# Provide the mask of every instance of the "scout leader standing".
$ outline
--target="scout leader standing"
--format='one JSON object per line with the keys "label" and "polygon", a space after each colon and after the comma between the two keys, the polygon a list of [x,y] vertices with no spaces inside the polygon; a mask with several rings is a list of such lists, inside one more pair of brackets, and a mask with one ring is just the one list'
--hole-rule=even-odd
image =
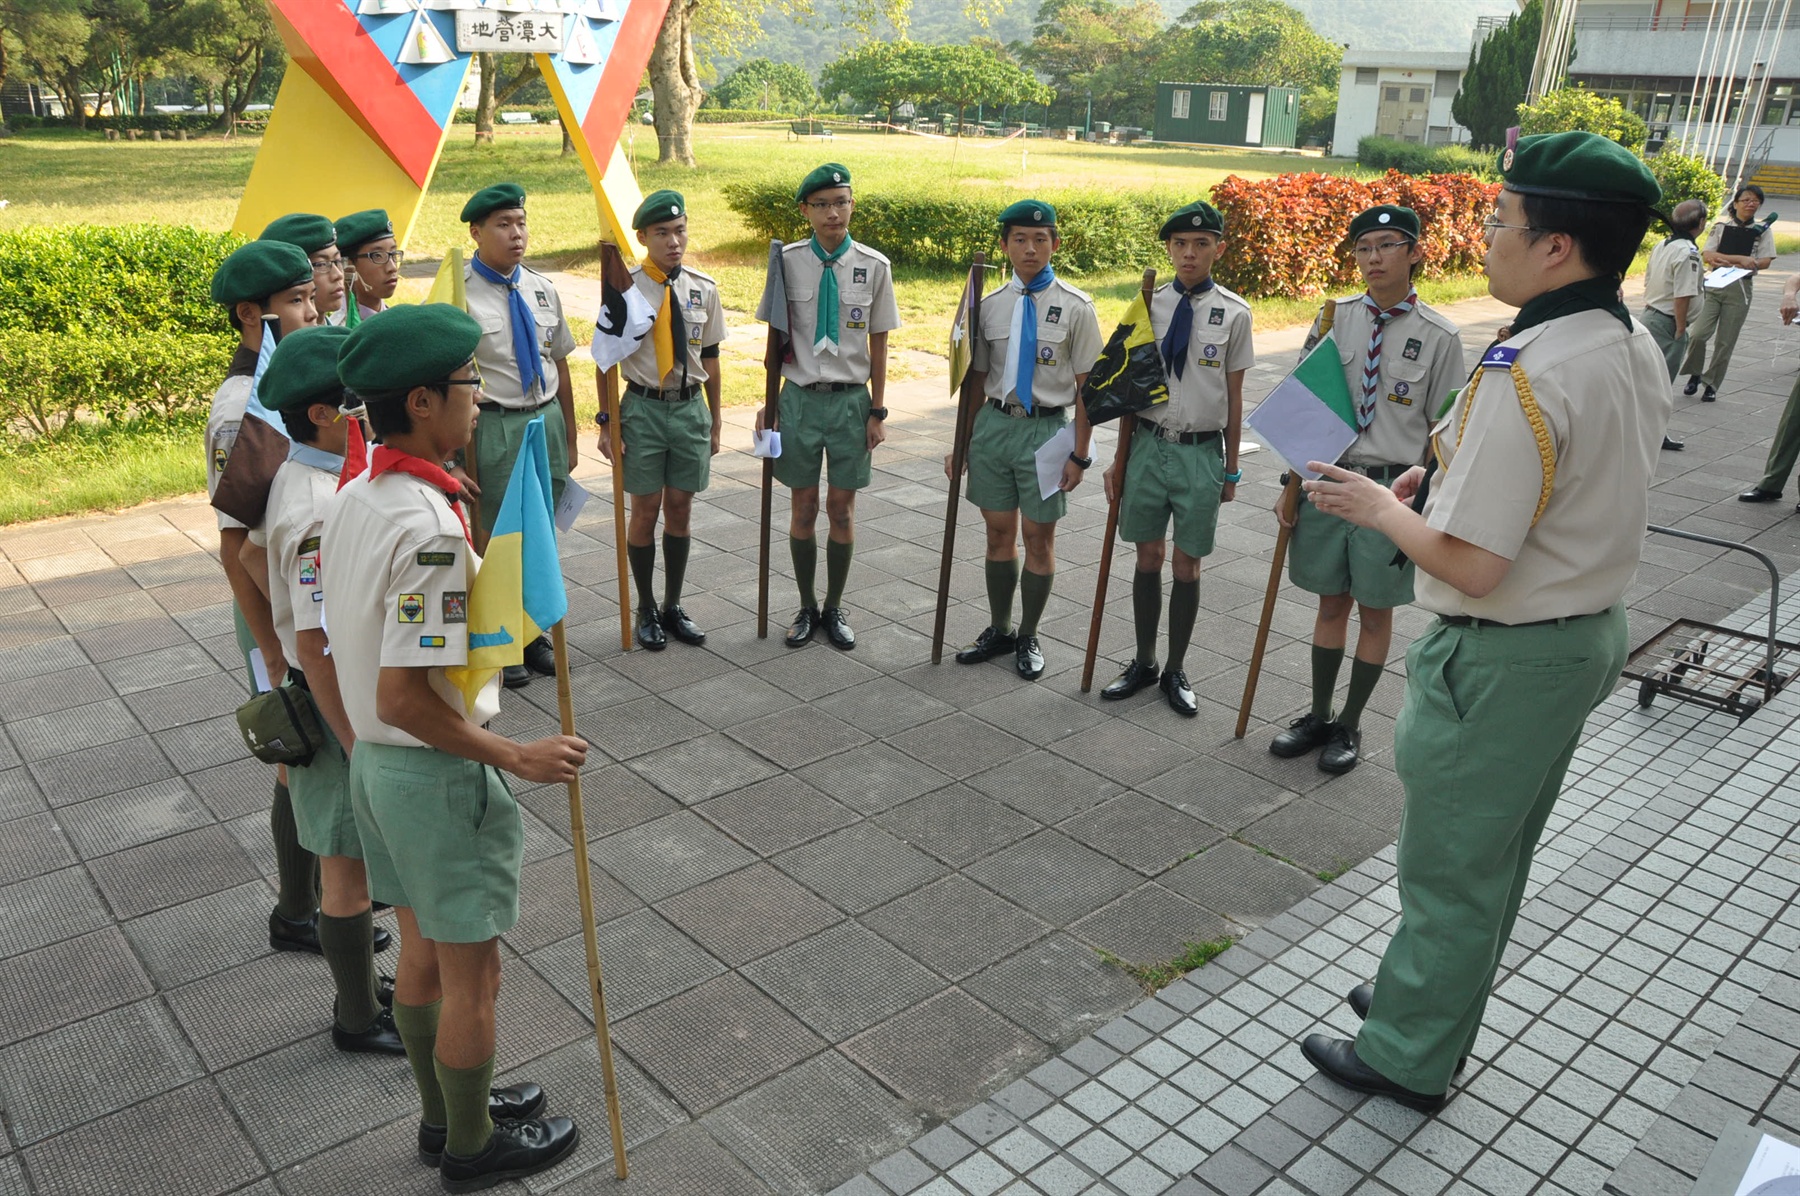
{"label": "scout leader standing", "polygon": [[[856,643],[841,603],[854,551],[855,493],[870,484],[872,450],[884,440],[888,332],[900,326],[888,258],[849,237],[849,226],[854,207],[849,169],[829,162],[806,175],[795,194],[802,214],[814,232],[809,238],[786,245],[782,254],[782,279],[788,304],[789,350],[781,369],[784,380],[779,399],[781,454],[773,464],[774,477],[791,490],[790,548],[801,606],[784,640],[789,648],[805,645],[821,625],[833,647],[849,651]],[[827,467],[827,586],[822,608],[815,595],[820,474]],[[755,318],[768,322],[772,297],[765,292]],[[757,411],[756,429],[767,427],[767,408]]]}
{"label": "scout leader standing", "polygon": [[[691,543],[689,526],[694,495],[709,485],[711,458],[720,451],[722,386],[718,350],[727,333],[715,280],[682,264],[688,239],[688,212],[681,194],[663,189],[647,197],[633,215],[633,229],[647,253],[643,265],[632,272],[633,284],[657,313],[651,331],[619,365],[625,380],[620,413],[624,488],[632,497],[626,550],[640,600],[635,635],[639,645],[654,651],[665,648],[667,634],[688,644],[701,645],[706,637],[679,605]],[[655,533],[659,513],[666,517],[663,541],[665,568],[664,601],[660,611],[654,597]],[[614,413],[600,410],[599,453],[610,462],[613,450],[605,427]]]}
{"label": "scout leader standing", "polygon": [[[1029,681],[1038,678],[1046,666],[1035,635],[1053,583],[1055,524],[1067,510],[1067,497],[1091,465],[1091,429],[1077,395],[1104,346],[1091,297],[1056,279],[1050,260],[1060,243],[1053,206],[1028,198],[1008,207],[999,214],[1000,236],[1014,275],[1008,284],[981,300],[979,333],[969,364],[988,398],[974,423],[969,446],[967,498],[982,510],[986,531],[986,578],[991,620],[972,645],[957,654],[958,663],[975,664],[1012,650],[1018,674]],[[1035,453],[1067,424],[1074,409],[1074,447],[1063,467],[1060,488],[1047,499],[1041,497]],[[1021,614],[1016,633],[1010,616],[1015,589],[1021,592]],[[1021,580],[1017,542],[1022,532],[1027,557]]]}
{"label": "scout leader standing", "polygon": [[1302,1049],[1319,1070],[1348,1087],[1433,1111],[1476,1039],[1497,966],[1507,946],[1539,839],[1588,716],[1613,688],[1628,654],[1623,596],[1640,561],[1659,440],[1672,407],[1665,365],[1651,333],[1633,321],[1616,296],[1661,194],[1642,161],[1606,137],[1574,132],[1525,137],[1500,158],[1503,188],[1487,225],[1486,273],[1493,296],[1519,309],[1510,339],[1490,350],[1431,437],[1444,469],[1418,514],[1406,500],[1421,498],[1424,469],[1410,470],[1391,489],[1348,469],[1311,463],[1323,476],[1304,487],[1321,511],[1385,533],[1418,565],[1417,604],[1438,617],[1409,648],[1406,698],[1396,728],[1396,770],[1406,790],[1397,857],[1401,918],[1372,987],[1357,986],[1347,1000],[1366,1019],[1354,1043],[1311,1034]]}
{"label": "scout leader standing", "polygon": [[371,895],[395,906],[402,939],[392,1012],[423,1102],[417,1149],[450,1191],[468,1191],[545,1169],[573,1151],[580,1135],[567,1117],[535,1118],[545,1099],[537,1084],[493,1090],[495,998],[500,980],[498,937],[517,923],[522,837],[520,813],[501,770],[538,783],[567,783],[587,755],[584,740],[556,735],[521,744],[484,729],[499,705],[499,684],[491,679],[470,707],[444,670],[468,662],[468,597],[479,563],[455,499],[461,487],[441,466],[470,441],[480,381],[472,360],[482,326],[449,304],[402,305],[372,317],[345,339],[338,363],[341,382],[363,400],[379,445],[372,450],[369,471],[345,485],[328,505],[322,543],[331,641],[344,708],[355,740],[349,782]]}
{"label": "scout leader standing", "polygon": [[[529,242],[524,190],[513,183],[499,183],[475,193],[460,212],[476,248],[465,269],[467,307],[482,331],[475,357],[480,370],[482,416],[470,445],[478,513],[476,543],[485,546],[529,421],[544,415],[554,503],[559,500],[578,455],[571,374],[567,359],[576,347],[552,281],[522,264]],[[531,673],[555,676],[554,652],[542,634],[525,648],[525,665],[507,667],[505,685],[516,688],[529,683]],[[493,495],[491,501],[479,501],[483,492]]]}
{"label": "scout leader standing", "polygon": [[[1102,691],[1102,699],[1119,701],[1158,681],[1155,647],[1162,602],[1162,569],[1171,519],[1174,527],[1173,579],[1169,604],[1169,656],[1160,683],[1166,701],[1177,713],[1193,718],[1199,707],[1184,672],[1185,655],[1197,617],[1201,559],[1212,551],[1220,506],[1236,497],[1244,372],[1254,364],[1251,309],[1239,296],[1215,283],[1210,273],[1225,241],[1223,216],[1202,200],[1180,208],[1167,219],[1158,234],[1175,269],[1175,280],[1157,289],[1150,303],[1151,328],[1158,341],[1170,400],[1138,415],[1120,507],[1119,534],[1138,548],[1132,600],[1138,652],[1119,677]],[[1109,503],[1118,493],[1118,457],[1103,477]]]}
{"label": "scout leader standing", "polygon": [[344,216],[336,222],[338,244],[347,266],[351,300],[356,304],[359,320],[382,311],[396,291],[404,255],[398,248],[391,221],[385,209],[370,209]]}
{"label": "scout leader standing", "polygon": [[[1669,236],[1650,253],[1650,263],[1644,267],[1644,310],[1637,315],[1654,338],[1669,368],[1669,381],[1673,382],[1688,344],[1688,327],[1699,314],[1695,309],[1701,305],[1700,281],[1707,271],[1693,237],[1706,223],[1706,205],[1695,198],[1677,204],[1669,216]],[[1678,452],[1688,446],[1664,435],[1662,447]]]}
{"label": "scout leader standing", "polygon": [[348,751],[356,742],[340,694],[325,631],[321,539],[326,508],[339,485],[347,436],[337,358],[348,329],[312,326],[286,337],[274,354],[261,387],[262,404],[279,415],[292,438],[289,455],[272,480],[264,526],[250,535],[264,545],[274,626],[290,665],[288,679],[310,694],[321,715],[326,738],[308,764],[289,766],[288,776],[299,843],[319,858],[320,890],[317,938],[336,985],[331,1040],[342,1051],[402,1054],[404,1047],[378,994],[371,946],[372,910],[350,794]]}
{"label": "scout leader standing", "polygon": [[[1766,198],[1760,186],[1745,184],[1738,188],[1724,218],[1715,224],[1701,252],[1708,267],[1729,266],[1745,269],[1750,273],[1720,287],[1705,287],[1699,315],[1689,324],[1690,344],[1680,371],[1690,375],[1682,393],[1690,397],[1703,386],[1702,402],[1715,402],[1717,389],[1721,387],[1750,305],[1755,274],[1772,266],[1777,252],[1772,226],[1753,220]],[[1707,366],[1707,340],[1714,340],[1712,362]]]}
{"label": "scout leader standing", "polygon": [[[1367,289],[1363,295],[1335,301],[1333,330],[1350,394],[1357,400],[1358,435],[1339,461],[1344,468],[1386,485],[1417,465],[1425,457],[1431,421],[1445,400],[1467,377],[1463,348],[1455,325],[1420,301],[1411,281],[1423,258],[1418,217],[1410,208],[1382,204],[1361,213],[1350,222],[1349,241]],[[1383,673],[1392,639],[1393,608],[1413,602],[1414,567],[1380,531],[1355,525],[1301,501],[1294,520],[1288,573],[1295,586],[1319,596],[1312,645],[1312,709],[1271,741],[1270,753],[1290,759],[1320,748],[1319,769],[1340,775],[1356,767],[1360,748],[1360,717]],[[1344,705],[1333,715],[1333,699],[1348,640],[1348,621],[1354,605],[1360,627]],[[1321,335],[1317,321],[1306,343],[1309,351]],[[1278,499],[1275,514],[1285,524],[1289,516]]]}
{"label": "scout leader standing", "polygon": [[315,288],[314,302],[319,322],[325,324],[343,324],[346,295],[346,264],[337,241],[337,231],[332,221],[322,215],[295,213],[275,219],[262,231],[258,240],[285,242],[302,250],[308,257],[313,273]]}

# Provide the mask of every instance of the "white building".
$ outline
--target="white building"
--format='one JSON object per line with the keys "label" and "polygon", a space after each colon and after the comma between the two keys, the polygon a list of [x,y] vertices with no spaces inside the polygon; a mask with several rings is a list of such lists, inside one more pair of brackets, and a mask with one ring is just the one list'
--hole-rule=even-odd
{"label": "white building", "polygon": [[1359,139],[1373,135],[1432,145],[1467,141],[1470,133],[1452,119],[1450,108],[1468,61],[1468,53],[1347,50],[1342,61],[1333,149],[1336,156],[1354,157]]}

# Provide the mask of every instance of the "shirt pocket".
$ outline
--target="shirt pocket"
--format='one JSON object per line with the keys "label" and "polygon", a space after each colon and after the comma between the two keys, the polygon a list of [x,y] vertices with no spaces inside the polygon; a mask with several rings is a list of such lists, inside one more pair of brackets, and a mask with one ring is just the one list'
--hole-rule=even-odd
{"label": "shirt pocket", "polygon": [[503,314],[483,317],[478,320],[483,337],[496,336],[506,332],[510,324],[509,316]]}
{"label": "shirt pocket", "polygon": [[1040,325],[1037,332],[1037,343],[1036,364],[1040,367],[1054,368],[1066,365],[1068,361],[1068,327],[1061,325]]}
{"label": "shirt pocket", "polygon": [[867,331],[871,307],[873,300],[873,291],[866,289],[845,289],[840,292],[840,315],[844,328]]}
{"label": "shirt pocket", "polygon": [[1397,405],[1410,408],[1418,406],[1428,397],[1425,393],[1426,366],[1423,362],[1398,357],[1393,361],[1383,361],[1383,371],[1387,377],[1386,398]]}
{"label": "shirt pocket", "polygon": [[1191,359],[1204,368],[1222,370],[1227,358],[1230,340],[1227,330],[1222,327],[1196,324],[1192,333]]}
{"label": "shirt pocket", "polygon": [[535,311],[534,316],[536,327],[537,342],[541,349],[548,350],[552,347],[557,329],[561,321],[554,313],[543,311]]}

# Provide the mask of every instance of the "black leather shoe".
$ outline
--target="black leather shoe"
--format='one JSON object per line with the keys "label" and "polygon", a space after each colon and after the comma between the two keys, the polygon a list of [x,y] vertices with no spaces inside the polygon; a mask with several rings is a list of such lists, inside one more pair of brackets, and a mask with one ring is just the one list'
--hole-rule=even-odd
{"label": "black leather shoe", "polygon": [[1705,403],[1711,403],[1716,401],[1717,395],[1715,389],[1710,386],[1705,386],[1701,396],[1701,401]]}
{"label": "black leather shoe", "polygon": [[[503,1120],[520,1120],[538,1116],[546,1102],[545,1094],[538,1084],[527,1082],[515,1086],[491,1088],[488,1109],[490,1118],[497,1122]],[[442,1126],[431,1126],[421,1121],[418,1132],[418,1157],[423,1164],[434,1168],[439,1166],[446,1142],[447,1128]]]}
{"label": "black leather shoe", "polygon": [[661,612],[661,621],[665,630],[676,639],[686,644],[697,646],[704,644],[706,636],[679,604],[666,605]]}
{"label": "black leather shoe", "polygon": [[956,653],[955,660],[962,664],[976,664],[983,663],[995,657],[1014,650],[1016,646],[1016,636],[1011,632],[1004,632],[990,625],[981,632],[972,644]]}
{"label": "black leather shoe", "polygon": [[1179,714],[1188,717],[1196,717],[1198,712],[1195,695],[1186,678],[1184,670],[1178,669],[1171,669],[1163,675],[1160,685],[1163,694],[1170,708]]}
{"label": "black leather shoe", "polygon": [[532,678],[532,672],[524,664],[504,666],[502,671],[503,679],[503,686],[508,689],[520,689],[529,685]]}
{"label": "black leather shoe", "polygon": [[[1346,1002],[1359,1019],[1366,1020],[1372,1003],[1374,988],[1372,983],[1363,983],[1352,988],[1346,996]],[[1467,1068],[1468,1056],[1464,1055],[1459,1058],[1454,1074],[1460,1075]]]}
{"label": "black leather shoe", "polygon": [[1271,754],[1281,758],[1296,758],[1322,746],[1330,740],[1332,731],[1336,723],[1319,719],[1310,712],[1291,723],[1286,731],[1279,733],[1271,742],[1269,750]]}
{"label": "black leather shoe", "polygon": [[1738,495],[1738,501],[1746,503],[1765,503],[1778,500],[1781,496],[1780,491],[1770,491],[1757,487]]}
{"label": "black leather shoe", "polygon": [[1675,440],[1664,434],[1661,446],[1662,450],[1669,451],[1681,451],[1685,449],[1685,442]]}
{"label": "black leather shoe", "polygon": [[837,649],[848,651],[855,648],[855,635],[847,622],[845,609],[839,607],[826,607],[821,612],[821,621],[829,642]]}
{"label": "black leather shoe", "polygon": [[1144,663],[1134,657],[1115,680],[1102,689],[1100,697],[1105,700],[1123,700],[1156,683],[1161,673],[1156,662]]}
{"label": "black leather shoe", "polygon": [[445,1151],[440,1161],[440,1183],[446,1191],[457,1193],[483,1190],[506,1180],[525,1177],[551,1168],[568,1156],[579,1144],[580,1130],[570,1118],[558,1116],[538,1119],[498,1121],[488,1145],[480,1154],[465,1158]]}
{"label": "black leather shoe", "polygon": [[1025,680],[1035,680],[1044,672],[1045,662],[1036,637],[1033,634],[1015,637],[1015,667],[1018,674]]}
{"label": "black leather shoe", "polygon": [[[271,950],[322,954],[317,935],[316,912],[303,920],[290,920],[272,910],[269,921],[269,943]],[[376,925],[372,932],[372,950],[376,953],[383,952],[392,944],[392,935],[386,928]]]}
{"label": "black leather shoe", "polygon": [[787,647],[796,648],[804,645],[810,641],[820,621],[820,610],[815,606],[801,607],[787,633],[784,641]]}
{"label": "black leather shoe", "polygon": [[383,1007],[391,1009],[394,1001],[394,977],[378,974],[376,980],[376,997]]}
{"label": "black leather shoe", "polygon": [[545,677],[555,677],[557,673],[554,649],[547,635],[541,635],[525,646],[523,650],[524,663],[532,672]]}
{"label": "black leather shoe", "polygon": [[660,614],[655,606],[647,606],[639,609],[636,622],[635,639],[638,644],[649,651],[659,651],[664,649],[667,641]]}
{"label": "black leather shoe", "polygon": [[1699,388],[1700,382],[1699,376],[1695,375],[1690,377],[1682,392],[1686,396],[1694,396]]}
{"label": "black leather shoe", "polygon": [[1302,1045],[1303,1055],[1327,1077],[1347,1088],[1371,1095],[1384,1096],[1423,1112],[1433,1113],[1444,1105],[1448,1094],[1425,1094],[1408,1089],[1388,1079],[1362,1061],[1355,1053],[1353,1041],[1333,1038],[1320,1034],[1313,1034],[1306,1037]]}
{"label": "black leather shoe", "polygon": [[1318,760],[1318,768],[1324,772],[1341,775],[1353,769],[1358,762],[1361,735],[1360,730],[1347,727],[1340,723],[1333,723],[1330,738],[1323,747]]}
{"label": "black leather shoe", "polygon": [[405,1055],[405,1048],[395,1026],[391,1012],[384,1008],[378,1014],[375,1020],[364,1031],[354,1032],[343,1029],[335,1020],[335,1005],[334,1001],[334,1017],[331,1034],[334,1047],[339,1051],[351,1053],[372,1053]]}

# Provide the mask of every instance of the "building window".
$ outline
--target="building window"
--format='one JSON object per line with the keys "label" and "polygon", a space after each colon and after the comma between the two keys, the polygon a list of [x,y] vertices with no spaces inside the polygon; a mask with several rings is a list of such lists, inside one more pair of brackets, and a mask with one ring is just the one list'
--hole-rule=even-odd
{"label": "building window", "polygon": [[1409,89],[1409,98],[1408,102],[1417,104],[1426,102],[1426,89],[1422,87],[1413,87]]}
{"label": "building window", "polygon": [[1460,71],[1452,70],[1438,70],[1436,74],[1434,87],[1437,94],[1441,96],[1454,94],[1460,87]]}
{"label": "building window", "polygon": [[1768,93],[1761,122],[1764,125],[1780,125],[1786,122],[1794,89],[1792,84],[1772,86]]}
{"label": "building window", "polygon": [[1401,89],[1397,86],[1387,86],[1383,88],[1383,100],[1386,102],[1399,102]]}
{"label": "building window", "polygon": [[1372,67],[1357,67],[1355,81],[1356,85],[1375,85],[1378,81],[1378,68]]}
{"label": "building window", "polygon": [[1224,91],[1214,91],[1209,93],[1209,121],[1216,123],[1225,121],[1227,117],[1229,93]]}
{"label": "building window", "polygon": [[1191,91],[1184,89],[1179,89],[1172,92],[1171,118],[1181,120],[1188,119],[1190,112]]}

